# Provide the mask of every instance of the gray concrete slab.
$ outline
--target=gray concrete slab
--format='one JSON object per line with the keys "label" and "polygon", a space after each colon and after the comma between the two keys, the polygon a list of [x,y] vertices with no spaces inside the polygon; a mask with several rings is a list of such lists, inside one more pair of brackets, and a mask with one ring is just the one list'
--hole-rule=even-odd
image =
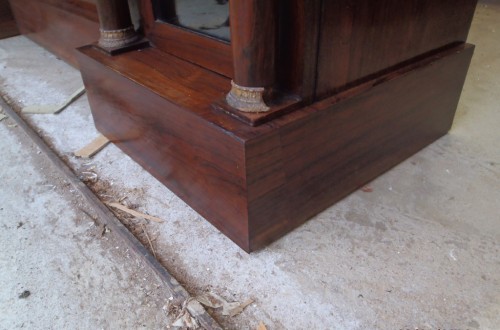
{"label": "gray concrete slab", "polygon": [[132,255],[109,232],[101,236],[102,231],[84,211],[89,209],[89,205],[77,199],[77,195],[45,156],[10,118],[0,122],[0,180],[2,184],[0,198],[0,329],[81,329],[164,328],[170,323],[163,309],[169,298],[161,288],[161,284],[151,270],[145,268],[143,263]]}
{"label": "gray concrete slab", "polygon": [[[82,98],[59,115],[32,115],[27,118],[78,173],[93,171],[99,178],[97,183],[91,183],[103,200],[116,200],[126,197],[125,202],[137,209],[165,219],[165,224],[148,224],[159,260],[194,295],[210,290],[230,300],[256,299],[239,317],[225,317],[217,310],[211,311],[221,324],[230,329],[254,329],[261,320],[271,329],[406,329],[498,329],[500,322],[500,215],[498,203],[500,199],[500,159],[499,140],[500,115],[498,97],[500,81],[500,46],[498,42],[500,2],[480,1],[469,39],[477,47],[452,132],[371,183],[372,192],[359,191],[321,213],[304,225],[267,248],[251,255],[245,254],[180,200],[114,146],[107,147],[90,162],[78,160],[71,153],[86,144],[96,135],[86,98]],[[0,41],[0,90],[7,95],[14,106],[61,101],[80,84],[79,73],[21,36]],[[135,231],[136,219],[122,218]]]}

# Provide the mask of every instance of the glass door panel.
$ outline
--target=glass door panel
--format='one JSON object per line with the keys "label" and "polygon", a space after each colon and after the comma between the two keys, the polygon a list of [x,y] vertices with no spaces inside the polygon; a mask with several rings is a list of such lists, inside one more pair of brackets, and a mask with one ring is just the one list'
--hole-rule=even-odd
{"label": "glass door panel", "polygon": [[229,0],[156,0],[154,8],[156,18],[166,23],[177,25],[196,32],[214,37],[221,40],[230,41],[229,20]]}

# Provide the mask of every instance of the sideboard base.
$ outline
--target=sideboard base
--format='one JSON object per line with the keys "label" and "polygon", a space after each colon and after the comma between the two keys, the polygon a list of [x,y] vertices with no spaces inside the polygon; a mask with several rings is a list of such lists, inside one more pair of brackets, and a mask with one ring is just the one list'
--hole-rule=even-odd
{"label": "sideboard base", "polygon": [[91,46],[79,48],[78,59],[97,129],[244,250],[248,252],[264,247],[442,136],[450,129],[474,48],[471,44],[461,44],[431,55],[338,94],[287,114],[256,127],[247,124],[227,114],[213,109],[213,103],[223,98],[230,83],[228,79],[197,66],[151,48],[110,57]]}

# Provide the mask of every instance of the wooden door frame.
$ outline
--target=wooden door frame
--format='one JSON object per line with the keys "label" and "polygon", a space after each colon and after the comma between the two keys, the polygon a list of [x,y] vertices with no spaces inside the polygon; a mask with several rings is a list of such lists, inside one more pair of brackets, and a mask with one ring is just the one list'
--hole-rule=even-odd
{"label": "wooden door frame", "polygon": [[231,44],[229,42],[206,35],[178,26],[157,20],[154,14],[152,0],[140,0],[140,6],[145,36],[149,39],[154,46],[163,51],[191,62],[230,78],[234,75]]}

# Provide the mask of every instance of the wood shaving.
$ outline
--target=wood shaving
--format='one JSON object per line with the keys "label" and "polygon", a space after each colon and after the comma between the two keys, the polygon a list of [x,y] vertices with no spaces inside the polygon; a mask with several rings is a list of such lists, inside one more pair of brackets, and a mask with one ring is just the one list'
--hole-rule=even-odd
{"label": "wood shaving", "polygon": [[117,209],[136,217],[141,218],[155,222],[159,223],[163,223],[165,221],[161,219],[147,214],[146,214],[130,209],[118,203],[114,202],[110,203],[105,203],[109,206]]}

